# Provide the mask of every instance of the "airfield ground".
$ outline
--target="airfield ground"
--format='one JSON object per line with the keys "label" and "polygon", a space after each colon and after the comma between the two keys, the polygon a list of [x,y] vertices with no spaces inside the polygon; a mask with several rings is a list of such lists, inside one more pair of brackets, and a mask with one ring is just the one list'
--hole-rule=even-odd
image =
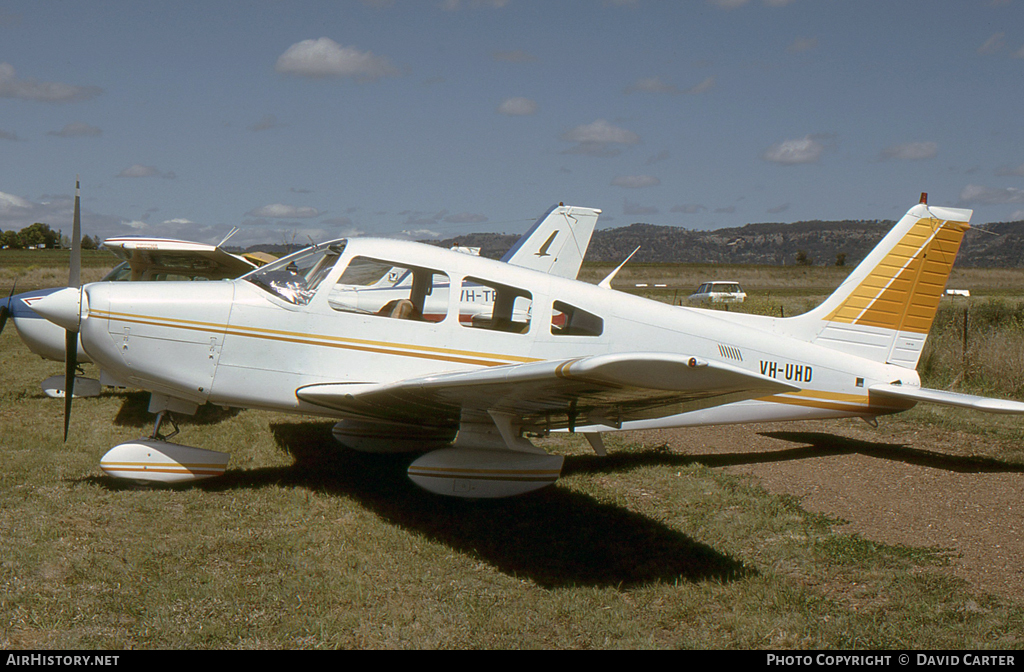
{"label": "airfield ground", "polygon": [[[598,458],[579,437],[543,439],[551,450],[568,455],[559,484],[525,497],[495,502],[465,502],[427,495],[403,474],[410,457],[357,454],[332,441],[329,422],[257,411],[221,411],[209,408],[182,426],[181,442],[232,452],[232,465],[223,479],[178,488],[139,488],[106,478],[96,465],[109,446],[145,434],[152,427],[142,392],[111,392],[75,403],[69,443],[61,443],[61,404],[42,395],[38,382],[61,367],[29,355],[8,323],[0,342],[0,648],[436,648],[925,648],[938,649],[1024,647],[1024,424],[1018,419],[922,408],[881,420],[877,429],[854,419],[631,433],[608,438],[609,457]],[[1024,281],[993,283],[1018,294]],[[1021,328],[1011,325],[1001,339],[1011,343]],[[1000,352],[1004,370],[1020,365]],[[794,293],[785,311],[807,298]]]}
{"label": "airfield ground", "polygon": [[1024,603],[1024,465],[1008,464],[985,456],[1014,450],[1019,443],[1000,449],[990,438],[929,425],[926,410],[909,419],[883,419],[875,429],[858,420],[817,421],[638,432],[631,439],[650,445],[662,443],[702,463],[731,474],[750,476],[770,492],[796,497],[805,509],[845,521],[839,528],[883,544],[944,549],[951,555],[950,571],[976,587]]}

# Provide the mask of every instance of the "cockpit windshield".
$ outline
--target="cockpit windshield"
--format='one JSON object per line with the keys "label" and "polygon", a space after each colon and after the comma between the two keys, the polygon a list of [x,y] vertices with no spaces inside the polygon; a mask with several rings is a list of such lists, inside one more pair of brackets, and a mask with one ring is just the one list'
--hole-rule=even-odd
{"label": "cockpit windshield", "polygon": [[345,241],[341,240],[306,249],[276,261],[246,275],[244,279],[293,304],[300,305],[307,305],[320,283],[332,269],[345,248]]}

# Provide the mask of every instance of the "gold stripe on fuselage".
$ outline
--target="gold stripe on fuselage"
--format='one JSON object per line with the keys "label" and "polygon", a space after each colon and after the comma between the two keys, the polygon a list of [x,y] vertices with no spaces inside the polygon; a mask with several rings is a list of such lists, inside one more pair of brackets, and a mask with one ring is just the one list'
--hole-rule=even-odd
{"label": "gold stripe on fuselage", "polygon": [[884,413],[905,410],[914,404],[901,404],[888,401],[883,404],[872,404],[869,396],[865,394],[855,394],[837,393],[818,390],[802,390],[797,392],[760,398],[759,400],[775,403],[793,405],[819,409],[859,413]]}
{"label": "gold stripe on fuselage", "polygon": [[331,336],[252,327],[227,325],[215,323],[96,310],[91,312],[92,316],[122,322],[209,333],[214,333],[300,344],[321,346],[418,358],[486,366],[498,366],[514,363],[527,363],[541,361],[536,358],[406,344]]}

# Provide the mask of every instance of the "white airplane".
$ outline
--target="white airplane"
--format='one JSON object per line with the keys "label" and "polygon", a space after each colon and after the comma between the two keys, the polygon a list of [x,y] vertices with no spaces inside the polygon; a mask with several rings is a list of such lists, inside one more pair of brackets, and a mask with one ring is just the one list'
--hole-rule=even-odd
{"label": "white airplane", "polygon": [[[874,418],[930,402],[1004,413],[1024,413],[1024,404],[922,388],[915,368],[972,211],[921,204],[912,208],[823,305],[800,317],[774,318],[669,305],[573,280],[411,242],[365,238],[340,240],[301,251],[232,281],[191,284],[186,297],[176,283],[97,283],[58,291],[34,305],[38,312],[80,338],[89,357],[133,386],[151,391],[150,411],[158,414],[152,437],[114,446],[99,463],[108,475],[140,480],[183,481],[223,474],[229,455],[166,442],[159,428],[169,413],[191,414],[203,403],[299,413],[340,419],[335,435],[362,450],[427,449],[407,470],[413,482],[435,493],[474,498],[513,496],[556,482],[564,459],[536,447],[527,437],[568,430],[583,431],[597,453],[605,454],[601,432],[640,427],[848,417]],[[408,270],[411,311],[370,313],[331,299],[337,290],[366,284],[365,266]],[[482,314],[463,298],[466,286],[486,288],[495,295],[490,309]],[[421,319],[427,296],[448,307],[437,320]],[[71,408],[65,399],[65,438]],[[290,284],[282,288],[279,274],[287,272]]]}
{"label": "white airplane", "polygon": [[[229,253],[221,247],[236,231],[236,227],[217,245],[148,237],[118,237],[105,240],[101,245],[123,261],[100,281],[177,281],[218,280],[236,278],[276,258],[260,253],[238,255]],[[503,257],[503,262],[571,278],[577,276],[601,211],[558,204],[546,211]],[[65,361],[65,335],[63,330],[38,315],[32,308],[36,302],[62,288],[49,288],[11,296],[0,309],[0,333],[9,314],[20,337],[30,350],[44,358]],[[379,282],[371,287],[362,287],[363,294],[356,297],[354,288],[349,292],[350,298],[365,309],[376,311],[386,304],[395,306],[411,276],[396,269],[381,269]],[[102,385],[126,386],[101,368],[99,380],[80,376],[76,378],[75,396],[98,396]],[[48,396],[59,398],[64,397],[65,375],[46,378],[41,387]],[[481,304],[482,312],[491,298],[485,291],[465,288],[474,302]],[[287,267],[278,277],[280,291],[288,291]],[[93,361],[79,343],[77,362],[81,364]],[[468,254],[479,254],[479,248],[452,248]]]}

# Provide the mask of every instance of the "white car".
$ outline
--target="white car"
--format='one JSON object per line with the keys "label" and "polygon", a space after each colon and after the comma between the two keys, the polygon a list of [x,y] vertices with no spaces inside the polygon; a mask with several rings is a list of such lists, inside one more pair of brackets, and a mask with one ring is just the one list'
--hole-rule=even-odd
{"label": "white car", "polygon": [[713,282],[705,282],[692,294],[688,297],[689,301],[696,302],[727,303],[740,303],[744,301],[747,295],[742,290],[738,282],[732,281],[715,281]]}

